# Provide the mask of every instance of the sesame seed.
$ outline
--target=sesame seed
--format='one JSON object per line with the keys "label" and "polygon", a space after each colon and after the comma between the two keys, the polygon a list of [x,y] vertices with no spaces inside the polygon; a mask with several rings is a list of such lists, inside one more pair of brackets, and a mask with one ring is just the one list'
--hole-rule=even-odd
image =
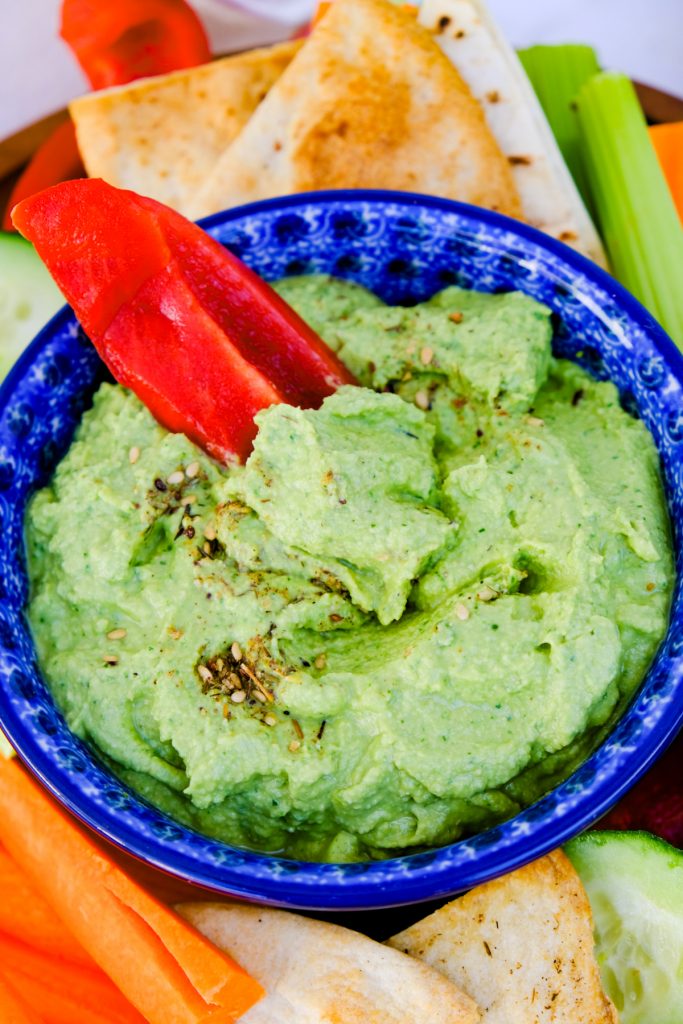
{"label": "sesame seed", "polygon": [[477,598],[484,602],[489,602],[498,596],[498,593],[493,589],[487,585],[484,585],[477,593]]}
{"label": "sesame seed", "polygon": [[138,460],[140,456],[140,447],[134,446],[130,448],[128,455],[130,464],[135,464]]}
{"label": "sesame seed", "polygon": [[185,478],[185,473],[181,470],[177,470],[171,474],[167,477],[167,481],[170,485],[174,486],[182,483]]}
{"label": "sesame seed", "polygon": [[271,727],[275,726],[277,723],[277,718],[273,715],[269,713],[264,716],[264,720],[265,724]]}
{"label": "sesame seed", "polygon": [[468,608],[462,603],[458,603],[455,607],[455,613],[457,618],[462,621],[466,621],[470,615]]}
{"label": "sesame seed", "polygon": [[464,316],[462,312],[453,312],[448,315],[448,319],[454,323],[458,324],[462,322]]}
{"label": "sesame seed", "polygon": [[426,391],[420,389],[415,395],[414,399],[415,403],[420,409],[424,410],[428,410],[430,406],[430,401],[429,396]]}
{"label": "sesame seed", "polygon": [[203,665],[199,665],[197,670],[199,675],[203,681],[208,682],[213,681],[213,674],[207,667]]}
{"label": "sesame seed", "polygon": [[102,658],[105,664],[114,665],[118,664],[119,660],[118,656],[114,655],[106,655]]}
{"label": "sesame seed", "polygon": [[235,661],[240,661],[242,658],[242,651],[239,643],[236,641],[231,644],[231,655]]}
{"label": "sesame seed", "polygon": [[654,582],[648,582],[646,585],[646,589],[649,593],[650,592],[654,591],[656,586]]}
{"label": "sesame seed", "polygon": [[323,669],[326,664],[326,656],[323,652],[315,658],[314,665],[317,669]]}
{"label": "sesame seed", "polygon": [[242,682],[240,678],[235,672],[230,673],[229,680],[230,685],[234,688],[241,689],[242,687]]}
{"label": "sesame seed", "polygon": [[184,496],[182,500],[183,506],[188,507],[193,504],[197,502],[197,497],[194,493]]}
{"label": "sesame seed", "polygon": [[209,543],[208,542],[203,544],[203,552],[206,554],[211,554],[211,548]]}
{"label": "sesame seed", "polygon": [[230,701],[237,704],[243,702],[246,698],[246,693],[242,690],[234,690],[230,695]]}
{"label": "sesame seed", "polygon": [[118,628],[112,630],[107,633],[107,639],[112,640],[117,640],[122,639],[126,637],[127,633],[126,629],[122,628]]}
{"label": "sesame seed", "polygon": [[293,740],[289,743],[288,748],[290,752],[295,752],[299,750],[301,746],[301,742],[297,740]]}
{"label": "sesame seed", "polygon": [[180,639],[183,635],[183,631],[171,626],[168,628],[168,632],[172,639],[176,640]]}
{"label": "sesame seed", "polygon": [[185,473],[188,478],[191,479],[197,476],[199,472],[199,462],[195,461],[186,466]]}
{"label": "sesame seed", "polygon": [[423,365],[429,365],[432,361],[434,354],[433,350],[429,347],[425,347],[421,349],[420,358]]}
{"label": "sesame seed", "polygon": [[529,426],[536,427],[540,427],[544,426],[545,421],[541,418],[534,416],[528,416],[526,420]]}
{"label": "sesame seed", "polygon": [[215,528],[211,525],[207,525],[204,531],[204,535],[207,541],[212,541],[216,539],[216,535]]}

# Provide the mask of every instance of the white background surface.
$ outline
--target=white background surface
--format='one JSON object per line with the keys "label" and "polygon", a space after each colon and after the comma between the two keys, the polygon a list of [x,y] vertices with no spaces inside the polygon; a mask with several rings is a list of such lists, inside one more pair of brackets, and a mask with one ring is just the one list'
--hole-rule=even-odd
{"label": "white background surface", "polygon": [[[488,0],[488,5],[515,46],[529,45],[535,42],[588,42],[596,47],[603,65],[623,70],[635,78],[683,97],[683,0]],[[70,52],[57,35],[60,0],[0,0],[2,19],[0,31],[0,140],[63,106],[73,97],[88,87]],[[215,50],[222,52],[272,41],[288,35],[301,9],[314,5],[308,0],[253,0],[261,10],[271,9],[274,17],[268,22],[231,11],[226,0],[193,0],[208,26]]]}

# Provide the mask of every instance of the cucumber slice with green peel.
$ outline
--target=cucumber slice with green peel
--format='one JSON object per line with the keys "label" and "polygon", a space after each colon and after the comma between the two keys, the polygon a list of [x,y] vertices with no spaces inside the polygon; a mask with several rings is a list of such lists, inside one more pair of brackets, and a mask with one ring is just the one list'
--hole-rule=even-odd
{"label": "cucumber slice with green peel", "polygon": [[32,339],[59,308],[64,305],[65,300],[31,244],[20,236],[12,233],[0,232],[0,382]]}
{"label": "cucumber slice with green peel", "polygon": [[621,1024],[683,1024],[683,852],[646,832],[615,832],[587,832],[564,847],[587,892],[593,913],[597,956],[605,989],[617,1008]]}

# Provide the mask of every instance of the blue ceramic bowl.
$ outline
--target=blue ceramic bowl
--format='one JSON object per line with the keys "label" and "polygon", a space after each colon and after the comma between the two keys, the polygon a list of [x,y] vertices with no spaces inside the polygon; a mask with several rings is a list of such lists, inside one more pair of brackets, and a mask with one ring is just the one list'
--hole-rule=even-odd
{"label": "blue ceramic bowl", "polygon": [[[82,820],[123,849],[179,877],[225,893],[282,906],[324,909],[355,909],[392,906],[449,895],[513,869],[561,844],[598,819],[644,772],[673,737],[683,719],[683,607],[680,584],[676,588],[669,631],[638,694],[608,739],[569,779],[531,807],[496,828],[444,848],[380,862],[345,865],[303,863],[238,850],[195,833],[158,812],[113,777],[86,746],[69,732],[41,677],[22,612],[28,590],[22,554],[22,521],[27,497],[49,477],[70,442],[77,423],[103,373],[102,365],[67,307],[48,324],[20,360],[0,391],[0,721],[18,752],[54,795]],[[451,283],[491,291],[522,290],[550,306],[556,314],[555,350],[616,383],[625,406],[642,417],[659,448],[677,549],[679,582],[683,509],[683,358],[648,313],[604,272],[569,249],[534,230],[494,213],[439,199],[395,193],[357,191],[320,193],[267,201],[214,216],[203,223],[207,231],[267,279],[315,271],[353,278],[394,304],[421,301]]]}

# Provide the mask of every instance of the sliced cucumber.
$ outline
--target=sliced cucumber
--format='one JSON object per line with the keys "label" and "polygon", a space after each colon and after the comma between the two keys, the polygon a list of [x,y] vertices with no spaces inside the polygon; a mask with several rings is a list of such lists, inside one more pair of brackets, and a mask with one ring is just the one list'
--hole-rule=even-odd
{"label": "sliced cucumber", "polygon": [[63,305],[65,300],[31,244],[20,236],[0,231],[0,381],[5,377],[11,367],[32,339],[58,309]]}
{"label": "sliced cucumber", "polygon": [[617,1008],[621,1024],[681,1024],[683,1020],[683,852],[646,832],[615,832],[588,832],[567,844],[565,850],[579,874],[588,894],[593,913],[597,956],[605,989]]}

